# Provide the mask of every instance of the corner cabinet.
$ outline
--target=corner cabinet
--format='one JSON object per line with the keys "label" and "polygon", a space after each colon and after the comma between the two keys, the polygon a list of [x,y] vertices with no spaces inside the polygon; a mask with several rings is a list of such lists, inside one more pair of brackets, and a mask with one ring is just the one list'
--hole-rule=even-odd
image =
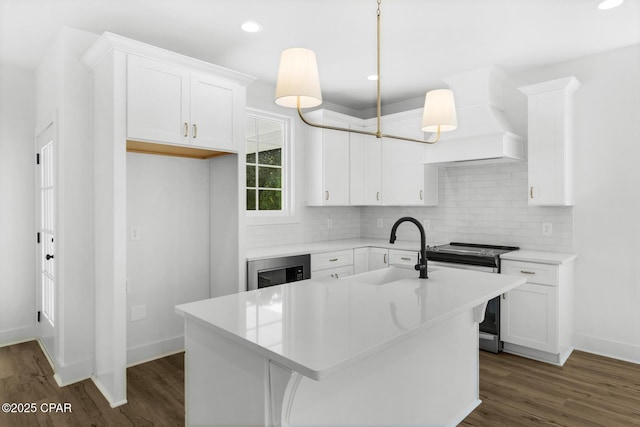
{"label": "corner cabinet", "polygon": [[192,70],[186,67],[130,54],[128,58],[127,71],[127,138],[131,140],[186,145],[202,148],[237,152],[239,142],[234,133],[234,116],[242,114],[236,85],[214,75]]}
{"label": "corner cabinet", "polygon": [[574,76],[522,87],[518,89],[528,96],[528,160],[529,176],[528,199],[529,205],[548,206],[568,206],[573,205],[573,93],[580,87],[580,83]]}
{"label": "corner cabinet", "polygon": [[501,264],[501,273],[509,275],[528,278],[526,283],[504,294],[501,299],[501,324],[500,337],[503,342],[503,351],[562,366],[573,350],[572,340],[573,328],[573,291],[574,263],[571,257],[569,260],[561,264],[549,264],[538,262],[503,260]]}
{"label": "corner cabinet", "polygon": [[[306,201],[308,206],[344,206],[349,205],[349,168],[350,134],[346,132],[309,127],[307,129],[306,162]],[[326,110],[317,110],[307,114],[307,119],[312,122],[335,127],[350,128],[349,117],[344,115]]]}

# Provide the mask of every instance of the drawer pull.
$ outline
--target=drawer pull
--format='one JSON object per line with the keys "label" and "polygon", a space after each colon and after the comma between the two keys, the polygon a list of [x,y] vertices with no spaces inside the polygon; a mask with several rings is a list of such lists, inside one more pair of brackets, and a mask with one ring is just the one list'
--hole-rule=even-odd
{"label": "drawer pull", "polygon": [[411,258],[409,257],[402,257],[399,259],[407,261],[411,261]]}
{"label": "drawer pull", "polygon": [[329,191],[325,191],[325,200],[327,200],[328,202],[329,198]]}
{"label": "drawer pull", "polygon": [[376,195],[376,200],[379,201],[380,199],[380,192],[377,192]]}
{"label": "drawer pull", "polygon": [[530,198],[533,199],[534,197],[534,188],[532,185],[530,188]]}
{"label": "drawer pull", "polygon": [[386,264],[387,264],[387,254],[384,254],[383,257],[383,263]]}
{"label": "drawer pull", "polygon": [[334,259],[329,259],[330,262],[333,262],[338,261],[338,258],[332,258]]}
{"label": "drawer pull", "polygon": [[534,275],[537,273],[533,272],[524,270],[520,270],[521,273],[524,274]]}
{"label": "drawer pull", "polygon": [[419,195],[420,200],[423,200],[423,190],[420,190]]}

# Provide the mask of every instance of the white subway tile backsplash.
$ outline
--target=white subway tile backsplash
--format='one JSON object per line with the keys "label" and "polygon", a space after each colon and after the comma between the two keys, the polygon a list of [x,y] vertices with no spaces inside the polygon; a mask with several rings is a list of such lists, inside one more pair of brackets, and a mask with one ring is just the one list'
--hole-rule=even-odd
{"label": "white subway tile backsplash", "polygon": [[[247,226],[247,247],[261,247],[279,244],[323,241],[358,237],[388,239],[392,224],[401,216],[411,216],[421,220],[429,220],[431,229],[427,231],[427,240],[432,243],[445,243],[451,241],[494,244],[515,245],[524,249],[569,252],[573,250],[573,207],[529,207],[527,203],[527,163],[520,163],[439,168],[439,205],[434,207],[304,207],[300,209],[301,221],[296,224],[260,226]],[[398,230],[397,237],[401,240],[419,240],[419,235],[413,226],[403,225]],[[544,237],[540,232],[543,221],[552,223],[553,235]],[[378,217],[383,220],[383,228],[377,228]],[[332,229],[327,228],[327,219],[332,219]]]}

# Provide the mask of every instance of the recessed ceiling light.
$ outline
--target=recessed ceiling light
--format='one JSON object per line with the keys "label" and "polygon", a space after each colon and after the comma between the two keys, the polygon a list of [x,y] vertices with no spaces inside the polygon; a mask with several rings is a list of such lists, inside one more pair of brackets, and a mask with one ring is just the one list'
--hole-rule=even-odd
{"label": "recessed ceiling light", "polygon": [[242,30],[246,31],[244,32],[254,33],[262,31],[263,27],[258,23],[253,21],[247,21],[241,25]]}
{"label": "recessed ceiling light", "polygon": [[375,75],[370,75],[366,78],[371,81],[375,81],[378,80],[378,75],[377,75],[373,74]]}
{"label": "recessed ceiling light", "polygon": [[621,5],[624,1],[625,0],[603,0],[605,1],[601,1],[598,5],[598,9],[602,10],[606,10],[614,8]]}

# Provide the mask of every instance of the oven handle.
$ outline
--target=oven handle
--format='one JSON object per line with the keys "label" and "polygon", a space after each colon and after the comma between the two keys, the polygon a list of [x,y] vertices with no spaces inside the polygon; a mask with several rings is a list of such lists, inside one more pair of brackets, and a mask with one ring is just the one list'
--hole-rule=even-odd
{"label": "oven handle", "polygon": [[435,266],[453,268],[471,270],[485,272],[494,273],[498,273],[498,268],[496,267],[480,266],[465,264],[451,263],[449,262],[433,261],[428,260],[428,266]]}

